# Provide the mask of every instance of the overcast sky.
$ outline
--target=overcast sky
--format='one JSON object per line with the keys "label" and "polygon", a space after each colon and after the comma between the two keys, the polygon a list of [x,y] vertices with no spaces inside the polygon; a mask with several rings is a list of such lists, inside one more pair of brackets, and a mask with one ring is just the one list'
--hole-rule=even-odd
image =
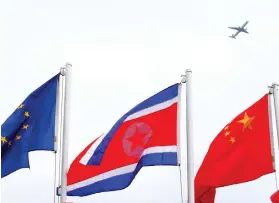
{"label": "overcast sky", "polygon": [[[0,118],[1,124],[30,93],[58,72],[67,61],[73,65],[71,126],[69,152],[69,164],[90,141],[105,132],[125,113],[138,103],[168,86],[180,81],[180,76],[188,67],[193,70],[193,80],[195,172],[197,171],[211,142],[221,129],[234,117],[257,100],[267,92],[267,85],[279,80],[279,39],[278,14],[279,2],[275,0],[256,1],[250,0],[182,0],[143,0],[139,1],[123,0],[36,1],[28,0],[7,0],[0,3],[0,20],[1,30],[0,34],[1,100],[1,111]],[[126,190],[98,194],[80,198],[67,198],[77,203],[181,203],[178,167],[150,167],[141,170],[131,185]],[[31,152],[29,156],[31,169],[22,169],[1,180],[2,203],[35,202],[46,203],[53,202],[53,179],[54,155],[50,152]],[[216,203],[264,203],[269,202],[269,196],[276,191],[274,173],[249,183],[217,189]],[[247,27],[250,34],[240,33],[235,40],[227,37],[233,33],[227,26],[241,26],[246,20],[250,21]]]}

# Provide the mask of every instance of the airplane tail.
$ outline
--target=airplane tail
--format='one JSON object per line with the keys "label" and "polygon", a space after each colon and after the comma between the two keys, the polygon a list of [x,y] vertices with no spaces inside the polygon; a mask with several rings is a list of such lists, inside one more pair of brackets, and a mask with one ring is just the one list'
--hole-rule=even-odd
{"label": "airplane tail", "polygon": [[234,35],[232,33],[232,35],[228,37],[232,38],[236,39]]}

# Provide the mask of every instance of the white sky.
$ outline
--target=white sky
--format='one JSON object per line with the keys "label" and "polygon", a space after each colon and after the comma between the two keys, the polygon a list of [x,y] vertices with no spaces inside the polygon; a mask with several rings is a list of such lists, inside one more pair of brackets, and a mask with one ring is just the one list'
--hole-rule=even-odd
{"label": "white sky", "polygon": [[[0,20],[1,30],[0,34],[1,100],[1,111],[0,118],[1,124],[26,97],[31,92],[59,71],[60,67],[68,61],[72,63],[73,67],[71,127],[69,153],[69,163],[93,139],[110,128],[118,118],[139,102],[170,85],[180,80],[180,75],[189,67],[193,72],[193,79],[195,170],[197,170],[212,140],[227,122],[262,96],[267,90],[267,85],[279,79],[279,39],[278,14],[279,2],[275,0],[256,1],[228,0],[169,1],[163,0],[150,0],[132,1],[124,0],[34,1],[7,0],[0,3]],[[142,170],[128,188],[124,190],[93,195],[81,198],[68,198],[76,203],[152,203],[156,202],[167,203],[180,203],[179,170],[174,167],[150,167]],[[1,180],[2,203],[35,202],[46,203],[53,202],[53,166],[54,157],[51,152],[31,152],[29,157],[32,170],[23,169]],[[274,173],[249,183],[217,189],[216,203],[262,203],[269,202],[269,196],[276,191]],[[233,32],[226,27],[242,25],[246,20],[250,20],[248,27],[249,35],[241,33],[236,40],[228,38]]]}

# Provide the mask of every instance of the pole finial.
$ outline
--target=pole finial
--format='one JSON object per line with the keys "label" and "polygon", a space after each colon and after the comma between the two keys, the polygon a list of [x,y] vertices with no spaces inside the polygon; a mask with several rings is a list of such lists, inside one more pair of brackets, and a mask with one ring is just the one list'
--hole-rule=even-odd
{"label": "pole finial", "polygon": [[71,68],[72,66],[72,64],[68,62],[65,64],[66,69],[67,68]]}
{"label": "pole finial", "polygon": [[192,73],[192,70],[190,69],[186,69],[185,74],[183,74],[181,75],[182,79],[181,78],[181,83],[186,83],[187,81],[187,74]]}
{"label": "pole finial", "polygon": [[66,66],[62,66],[60,69],[60,72],[62,76],[65,76],[67,71],[67,69],[72,67],[71,63],[68,63],[68,62],[64,65]]}
{"label": "pole finial", "polygon": [[278,89],[279,85],[279,84],[274,82],[275,83],[272,83],[271,87],[270,85],[268,86],[269,90],[269,94],[273,94],[274,92],[274,90]]}
{"label": "pole finial", "polygon": [[60,67],[60,74],[63,76],[67,75],[66,74],[66,67]]}
{"label": "pole finial", "polygon": [[269,86],[271,85],[268,85],[269,94],[273,94],[273,85]]}

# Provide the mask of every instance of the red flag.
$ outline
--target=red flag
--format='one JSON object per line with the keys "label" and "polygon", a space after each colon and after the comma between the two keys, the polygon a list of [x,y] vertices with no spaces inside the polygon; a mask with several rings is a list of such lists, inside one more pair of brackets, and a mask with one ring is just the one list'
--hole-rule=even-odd
{"label": "red flag", "polygon": [[212,142],[195,178],[195,195],[196,203],[214,203],[215,188],[222,187],[254,180],[264,175],[274,172],[272,161],[269,124],[268,103],[268,96],[267,94],[247,109],[234,118],[230,123],[225,126]]}
{"label": "red flag", "polygon": [[273,203],[279,203],[279,190],[273,194],[270,198],[272,202]]}

